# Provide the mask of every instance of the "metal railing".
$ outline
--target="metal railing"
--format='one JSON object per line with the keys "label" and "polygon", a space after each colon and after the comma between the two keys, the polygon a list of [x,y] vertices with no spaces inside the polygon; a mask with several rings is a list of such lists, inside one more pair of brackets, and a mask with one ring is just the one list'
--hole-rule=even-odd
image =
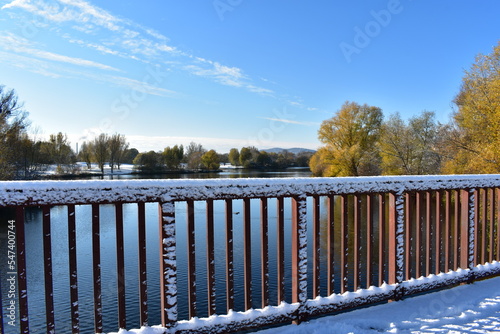
{"label": "metal railing", "polygon": [[[67,207],[69,298],[72,333],[80,333],[79,270],[77,266],[76,208],[84,204],[91,207],[93,302],[94,332],[100,333],[104,331],[103,318],[101,256],[101,206],[111,204],[114,208],[113,226],[115,235],[117,327],[127,327],[127,313],[124,229],[124,205],[130,203],[137,205],[138,278],[139,320],[135,326],[160,325],[171,332],[226,332],[288,322],[299,322],[310,317],[386,300],[397,300],[407,295],[500,274],[500,175],[469,175],[461,176],[335,178],[273,179],[166,180],[36,182],[0,182],[0,207],[15,209],[17,304],[20,333],[30,333],[29,303],[31,291],[27,283],[27,264],[32,260],[26,255],[25,218],[27,208],[38,207],[42,210],[44,291],[47,332],[55,332],[59,325],[55,320],[54,293],[53,274],[51,228],[51,206]],[[160,286],[159,297],[148,294],[148,285],[157,278],[147,274],[146,203],[157,203]],[[186,228],[187,261],[179,263],[176,232]],[[200,247],[205,249],[206,284],[197,279]],[[223,274],[216,276],[216,247],[224,247]],[[194,231],[200,216],[194,210],[200,202],[204,203],[204,231]],[[223,203],[224,221],[218,223],[214,209],[214,202]],[[186,291],[179,289],[178,270],[186,271]],[[235,284],[235,267],[242,264],[242,284]],[[201,312],[199,294],[202,290],[207,292],[205,311]],[[2,334],[6,326],[6,300],[2,300]],[[161,324],[150,324],[150,313],[160,314]],[[235,300],[243,298],[243,309],[235,313]],[[160,300],[160,308],[150,309],[152,297]],[[204,245],[197,244],[197,232],[206,235]],[[223,279],[225,292],[217,295],[216,286]],[[179,308],[187,308],[185,320],[179,318]],[[235,222],[235,203],[243,209]],[[276,232],[275,239],[268,238],[271,226]],[[186,221],[175,220],[182,210]],[[242,237],[241,247],[235,243],[235,237]],[[221,316],[220,300],[226,302]],[[179,305],[180,295],[185,295],[183,305]],[[241,234],[235,236],[236,224]],[[223,245],[215,244],[216,240],[223,240]],[[222,224],[223,230],[213,228]],[[255,218],[254,206],[259,209]],[[201,313],[210,317],[198,318]]]}

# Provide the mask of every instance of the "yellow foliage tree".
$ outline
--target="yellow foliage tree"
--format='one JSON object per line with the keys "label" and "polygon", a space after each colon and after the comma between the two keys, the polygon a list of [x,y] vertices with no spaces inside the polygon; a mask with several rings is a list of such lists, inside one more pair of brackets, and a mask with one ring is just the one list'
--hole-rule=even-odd
{"label": "yellow foliage tree", "polygon": [[485,55],[479,54],[470,70],[465,72],[461,88],[454,101],[458,108],[454,115],[455,126],[451,132],[450,141],[456,150],[454,159],[449,160],[445,167],[445,172],[468,173],[500,173],[500,41],[491,54]]}
{"label": "yellow foliage tree", "polygon": [[318,176],[349,176],[372,175],[378,174],[378,161],[379,157],[375,144],[379,138],[381,125],[383,117],[381,109],[377,107],[365,105],[360,105],[354,102],[345,102],[339,111],[331,118],[322,122],[318,134],[319,140],[327,146],[319,149],[311,159],[310,163],[310,167],[314,174]]}

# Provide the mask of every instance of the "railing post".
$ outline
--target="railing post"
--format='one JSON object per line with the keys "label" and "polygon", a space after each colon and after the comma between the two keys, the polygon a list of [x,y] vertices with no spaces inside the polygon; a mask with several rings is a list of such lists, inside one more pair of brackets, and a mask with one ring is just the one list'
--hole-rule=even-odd
{"label": "railing post", "polygon": [[206,237],[207,267],[207,293],[208,311],[208,315],[210,316],[216,313],[216,291],[215,264],[215,253],[214,220],[214,204],[212,199],[206,201]]}
{"label": "railing post", "polygon": [[178,313],[177,308],[177,279],[176,256],[175,216],[175,203],[172,201],[159,204],[159,219],[160,253],[160,276],[161,315],[162,327],[171,328],[176,325]]}
{"label": "railing post", "polygon": [[44,264],[45,301],[46,325],[47,333],[54,333],[55,331],[54,299],[53,280],[52,259],[51,236],[51,227],[50,206],[45,206],[42,208],[43,242]]}
{"label": "railing post", "polygon": [[403,281],[404,267],[404,195],[400,193],[397,194],[389,193],[389,219],[388,223],[389,235],[389,258],[388,265],[389,279],[389,284],[398,284],[398,286],[395,291],[395,300],[401,299],[404,292],[400,288],[400,283]]}
{"label": "railing post", "polygon": [[194,201],[190,199],[186,202],[187,208],[186,218],[187,230],[187,244],[188,252],[187,256],[188,264],[187,262],[188,280],[188,290],[189,318],[193,318],[197,315],[196,280],[196,260],[195,227]]}
{"label": "railing post", "polygon": [[139,309],[140,317],[140,322],[141,326],[148,326],[148,306],[147,302],[148,298],[147,291],[147,270],[146,239],[146,227],[145,206],[145,202],[138,202],[138,246],[139,250],[138,254],[139,266],[139,289],[140,305]]}
{"label": "railing post", "polygon": [[115,229],[116,239],[116,254],[117,276],[117,292],[118,314],[118,324],[120,328],[126,328],[126,297],[125,290],[126,292],[125,281],[125,268],[124,245],[123,215],[123,203],[115,203],[115,217],[116,225]]}
{"label": "railing post", "polygon": [[277,229],[276,247],[277,249],[277,301],[278,304],[285,300],[285,268],[284,261],[285,263],[284,244],[284,198],[280,196],[277,200],[277,213],[276,211],[277,219],[276,223]]}
{"label": "railing post", "polygon": [[29,327],[28,304],[27,279],[26,264],[25,241],[25,223],[24,208],[19,206],[16,209],[16,233],[17,269],[19,298],[19,309],[20,329],[20,333],[29,333],[30,331]]}
{"label": "railing post", "polygon": [[234,309],[234,263],[234,253],[233,228],[233,207],[231,199],[225,199],[226,217],[226,295],[227,311]]}
{"label": "railing post", "polygon": [[306,204],[306,197],[293,197],[292,200],[292,303],[299,303],[297,318],[296,323],[299,323],[302,319],[302,310],[307,298],[307,227]]}
{"label": "railing post", "polygon": [[313,294],[312,298],[316,298],[316,297],[321,295],[320,292],[320,255],[321,257],[320,248],[320,240],[321,236],[320,227],[320,200],[319,196],[314,196],[313,199],[313,274]]}
{"label": "railing post", "polygon": [[99,204],[92,204],[92,243],[93,275],[94,303],[94,329],[96,333],[101,333],[103,329],[102,295],[102,283],[101,268],[100,245],[100,211]]}
{"label": "railing post", "polygon": [[251,242],[251,209],[250,207],[251,203],[250,198],[244,198],[243,201],[243,238],[244,258],[243,262],[244,266],[244,292],[245,310],[248,310],[252,308],[252,277]]}
{"label": "railing post", "polygon": [[[460,241],[460,267],[463,269],[471,269],[474,267],[475,249],[475,242],[477,242],[474,237],[475,235],[475,217],[477,208],[475,206],[475,189],[470,189],[468,190],[461,190],[460,195],[461,208]],[[470,273],[468,282],[470,283],[475,279],[472,270]]]}
{"label": "railing post", "polygon": [[79,316],[78,289],[77,261],[76,236],[76,228],[75,205],[68,205],[68,238],[69,260],[69,276],[71,309],[72,329],[72,334],[78,334],[80,325]]}

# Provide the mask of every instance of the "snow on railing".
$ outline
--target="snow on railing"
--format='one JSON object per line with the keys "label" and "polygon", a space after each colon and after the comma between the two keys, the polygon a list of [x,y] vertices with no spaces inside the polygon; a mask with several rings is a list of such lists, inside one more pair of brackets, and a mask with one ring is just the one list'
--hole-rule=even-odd
{"label": "snow on railing", "polygon": [[[92,210],[93,293],[94,331],[100,333],[111,326],[103,323],[101,256],[100,205],[112,204],[115,210],[118,322],[119,329],[127,326],[126,314],[123,228],[125,203],[138,203],[139,248],[140,312],[138,327],[149,325],[149,313],[148,281],[152,279],[146,267],[145,203],[158,203],[158,242],[160,253],[160,302],[161,324],[154,330],[172,332],[227,332],[292,321],[298,322],[308,317],[382,301],[402,298],[407,295],[464,282],[500,273],[500,196],[500,175],[453,175],[449,176],[417,176],[338,178],[162,180],[0,182],[0,207],[15,207],[19,327],[22,333],[30,332],[26,262],[30,260],[25,251],[25,209],[39,205],[43,211],[46,332],[54,331],[59,326],[54,317],[51,235],[51,206],[67,206],[68,252],[70,277],[71,327],[74,333],[79,332],[81,306],[78,299],[78,273],[76,268],[75,205],[89,205]],[[198,317],[202,312],[197,301],[197,290],[202,284],[196,277],[195,206],[195,202],[206,202],[206,226],[206,263],[208,318]],[[217,315],[216,290],[216,257],[214,240],[223,241],[225,248],[225,259],[226,315]],[[242,212],[242,252],[235,252],[235,229],[233,204],[241,200]],[[187,263],[179,263],[176,230],[187,228]],[[256,296],[251,254],[257,249],[260,256],[259,267],[260,296]],[[235,290],[235,262],[243,263],[243,291]],[[215,222],[214,201],[223,201],[225,218],[223,222]],[[187,271],[187,291],[179,291],[179,270]],[[243,295],[244,305],[242,311],[236,312],[235,295]],[[275,272],[276,288],[270,287],[270,266],[277,265]],[[256,223],[259,227],[260,243],[251,242]],[[186,226],[175,217],[185,206]],[[270,261],[270,244],[275,244],[276,260]],[[179,319],[180,307],[188,310],[186,319]],[[214,235],[214,225],[223,227],[225,233]],[[276,230],[276,241],[268,238],[272,225]],[[270,217],[268,210],[275,203],[276,217]],[[181,305],[179,297],[185,296],[188,301],[189,305]],[[259,214],[251,213],[255,205],[260,206]],[[288,245],[291,252],[290,258],[284,255]],[[260,308],[255,310],[256,298],[260,300]],[[290,205],[284,205],[283,199],[290,199]],[[291,239],[284,237],[286,231],[290,231]],[[270,290],[278,295],[270,299]]]}

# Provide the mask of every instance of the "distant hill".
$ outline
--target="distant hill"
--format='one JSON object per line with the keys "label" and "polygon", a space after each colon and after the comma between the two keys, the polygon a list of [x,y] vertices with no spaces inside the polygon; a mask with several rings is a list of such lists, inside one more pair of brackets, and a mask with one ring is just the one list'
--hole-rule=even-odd
{"label": "distant hill", "polygon": [[300,153],[305,152],[315,153],[317,151],[313,150],[304,148],[292,148],[288,149],[278,148],[271,148],[262,150],[268,153],[281,153],[281,152],[286,150],[287,151],[296,154]]}

